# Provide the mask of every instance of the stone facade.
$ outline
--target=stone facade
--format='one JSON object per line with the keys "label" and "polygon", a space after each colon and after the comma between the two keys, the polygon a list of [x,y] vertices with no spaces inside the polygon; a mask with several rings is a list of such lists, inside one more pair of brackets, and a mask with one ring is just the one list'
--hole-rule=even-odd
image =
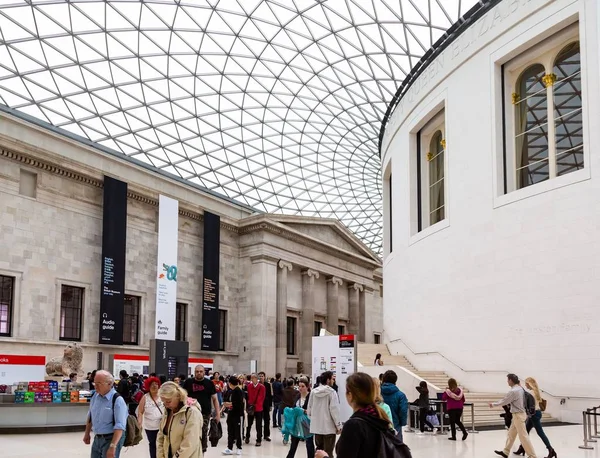
{"label": "stone facade", "polygon": [[[127,161],[11,116],[2,114],[0,120],[0,274],[15,278],[11,336],[0,337],[0,353],[59,356],[65,343],[59,340],[61,285],[66,284],[84,288],[81,344],[85,349],[84,370],[96,368],[97,352],[103,352],[103,365],[107,365],[110,353],[147,354],[155,319],[158,194],[164,194],[180,201],[177,300],[188,305],[187,332],[191,356],[215,358],[215,368],[223,372],[249,372],[252,359],[267,373],[296,373],[298,361],[303,363],[303,372],[310,373],[310,341],[315,320],[336,335],[338,324],[356,330],[361,340],[372,342],[375,333],[382,334],[381,261],[336,220],[258,214],[247,208]],[[102,181],[105,174],[128,182],[128,206],[125,293],[140,297],[139,345],[110,346],[98,344],[100,297],[103,198]],[[220,278],[220,308],[228,311],[225,352],[200,352],[203,233],[202,215],[205,210],[221,215]],[[19,194],[22,170],[36,174],[35,198]],[[287,316],[297,317],[294,354],[288,355],[287,340]]]}

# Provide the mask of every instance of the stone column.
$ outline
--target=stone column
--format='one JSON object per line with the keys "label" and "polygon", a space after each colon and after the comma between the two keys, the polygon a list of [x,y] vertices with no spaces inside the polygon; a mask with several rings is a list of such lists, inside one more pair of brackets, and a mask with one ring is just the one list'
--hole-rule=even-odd
{"label": "stone column", "polygon": [[373,289],[365,287],[364,291],[360,292],[359,297],[359,329],[358,340],[362,342],[370,342],[371,338],[367,337],[369,333],[368,330],[370,329],[369,322],[370,318],[367,314],[367,305],[371,304],[370,298],[372,297]]}
{"label": "stone column", "polygon": [[349,308],[349,328],[348,330],[350,334],[354,334],[358,336],[360,329],[360,293],[364,290],[363,285],[357,283],[353,283],[348,286]]}
{"label": "stone column", "polygon": [[344,282],[338,277],[332,276],[327,279],[327,315],[326,330],[333,334],[337,334],[339,319],[339,288]]}
{"label": "stone column", "polygon": [[240,329],[246,329],[243,340],[248,349],[247,356],[248,360],[257,360],[257,368],[271,374],[275,373],[276,357],[277,302],[277,259],[262,255],[251,258],[252,264],[248,302],[250,303],[249,314],[239,318],[246,323]]}
{"label": "stone column", "polygon": [[292,264],[281,259],[278,264],[279,268],[277,278],[277,313],[276,346],[276,371],[286,375],[287,349],[287,305],[288,301],[287,284],[288,272],[292,270]]}
{"label": "stone column", "polygon": [[304,365],[303,373],[307,374],[311,374],[312,360],[312,338],[314,331],[315,304],[314,297],[314,281],[319,278],[319,272],[309,269],[302,271],[302,315],[301,360]]}

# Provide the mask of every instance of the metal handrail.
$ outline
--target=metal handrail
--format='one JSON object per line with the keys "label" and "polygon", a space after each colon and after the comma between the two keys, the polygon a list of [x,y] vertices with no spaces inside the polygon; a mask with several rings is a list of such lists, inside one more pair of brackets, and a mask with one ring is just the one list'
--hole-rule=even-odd
{"label": "metal handrail", "polygon": [[[415,355],[438,355],[462,371],[466,373],[502,373],[507,374],[511,372],[507,370],[471,370],[465,369],[458,365],[458,364],[451,360],[441,353],[437,351],[425,352],[416,352],[401,338],[390,340],[389,343],[400,342],[404,345]],[[541,389],[539,390],[554,398],[563,399],[583,399],[596,400],[600,399],[600,396],[595,397],[593,396],[584,396],[562,395],[557,395],[550,392],[546,390]]]}

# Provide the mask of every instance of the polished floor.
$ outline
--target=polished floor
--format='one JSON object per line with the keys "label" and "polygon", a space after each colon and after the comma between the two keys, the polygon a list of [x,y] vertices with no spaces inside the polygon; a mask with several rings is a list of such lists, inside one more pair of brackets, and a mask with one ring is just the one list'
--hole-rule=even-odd
{"label": "polished floor", "polygon": [[[490,431],[470,435],[466,442],[452,442],[447,440],[446,436],[418,435],[408,432],[404,438],[412,450],[414,458],[478,458],[495,457],[493,450],[502,448],[505,438],[505,431]],[[90,457],[90,448],[82,442],[82,433],[41,434],[34,437],[26,435],[0,435],[0,458],[39,458],[57,456],[73,458]],[[577,447],[582,444],[582,426],[546,427],[547,434],[560,457],[571,458],[600,458],[600,442],[591,445],[599,445],[593,450],[582,450]],[[287,447],[283,445],[281,439],[270,443],[265,442],[261,448],[254,447],[252,443],[243,449],[243,456],[267,458],[286,458]],[[148,458],[147,442],[143,443],[120,454],[122,458]],[[532,431],[532,439],[539,457],[545,457],[547,454],[541,442]],[[220,456],[224,446],[208,449],[206,456],[210,458]],[[305,458],[307,451],[298,449],[297,458]]]}

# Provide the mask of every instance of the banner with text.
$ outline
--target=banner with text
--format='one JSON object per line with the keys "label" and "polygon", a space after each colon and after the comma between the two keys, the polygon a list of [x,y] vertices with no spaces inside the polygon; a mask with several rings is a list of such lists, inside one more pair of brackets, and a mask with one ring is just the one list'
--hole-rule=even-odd
{"label": "banner with text", "polygon": [[101,289],[100,308],[99,344],[123,345],[124,295],[125,277],[127,210],[127,183],[105,176],[103,190],[103,224],[102,247]]}
{"label": "banner with text", "polygon": [[219,279],[220,257],[220,216],[204,211],[204,231],[203,286],[202,296],[203,300],[202,315],[202,350],[213,351],[219,351]]}
{"label": "banner with text", "polygon": [[175,340],[176,303],[177,293],[177,263],[178,241],[178,201],[165,196],[159,195],[159,218],[158,253],[156,303],[156,317],[155,338],[165,340]]}

